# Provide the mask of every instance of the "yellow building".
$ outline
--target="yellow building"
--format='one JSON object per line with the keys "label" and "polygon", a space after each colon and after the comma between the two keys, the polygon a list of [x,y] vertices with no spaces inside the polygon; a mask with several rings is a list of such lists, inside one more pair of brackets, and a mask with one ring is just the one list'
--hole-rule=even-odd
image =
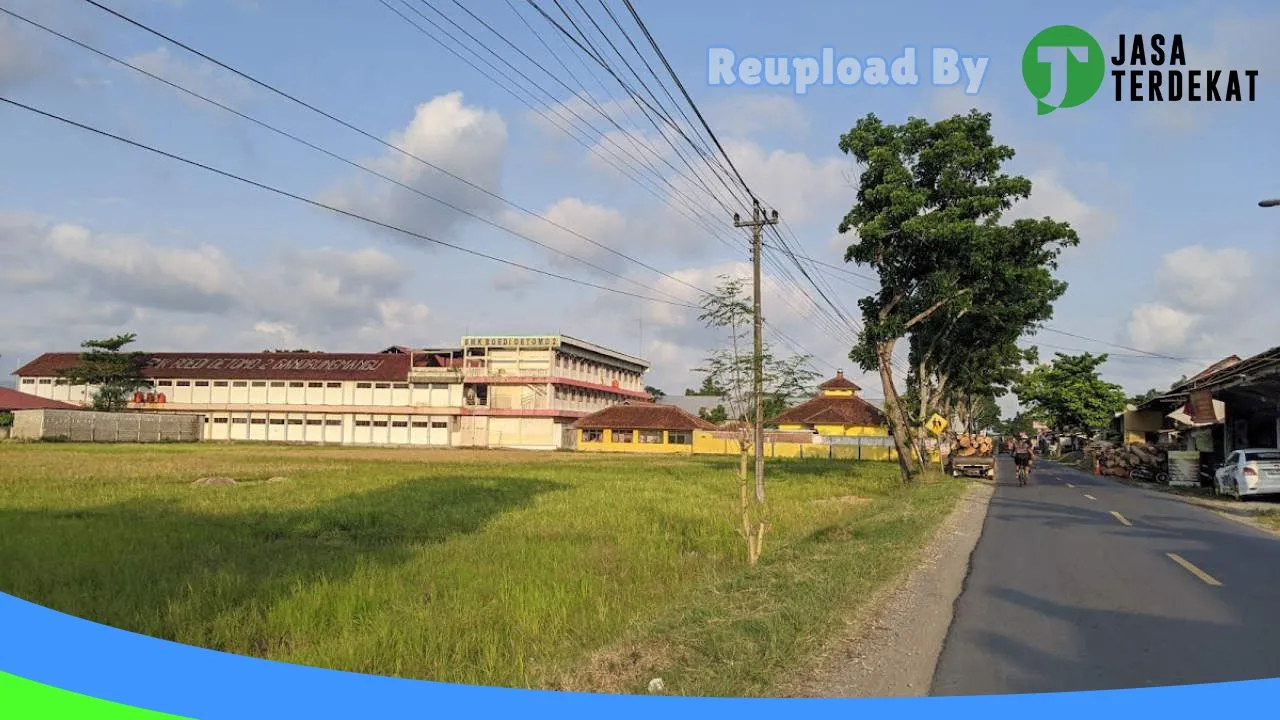
{"label": "yellow building", "polygon": [[795,407],[791,408],[768,422],[784,431],[796,431],[809,430],[824,436],[884,436],[888,434],[882,413],[872,405],[858,396],[860,389],[856,384],[844,377],[842,370],[837,372],[837,376],[821,384],[815,397]]}
{"label": "yellow building", "polygon": [[695,432],[713,430],[714,425],[675,406],[648,403],[624,404],[609,407],[582,418],[574,423],[577,434],[577,449],[586,451],[693,454]]}

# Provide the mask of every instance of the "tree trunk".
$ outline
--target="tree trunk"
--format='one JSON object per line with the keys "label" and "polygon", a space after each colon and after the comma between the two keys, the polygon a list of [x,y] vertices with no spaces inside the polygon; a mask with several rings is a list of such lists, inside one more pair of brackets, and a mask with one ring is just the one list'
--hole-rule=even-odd
{"label": "tree trunk", "polygon": [[903,483],[909,483],[917,471],[917,466],[912,454],[912,442],[909,428],[894,383],[892,372],[892,354],[895,342],[891,340],[877,343],[876,352],[885,400],[885,413],[889,423],[903,476]]}

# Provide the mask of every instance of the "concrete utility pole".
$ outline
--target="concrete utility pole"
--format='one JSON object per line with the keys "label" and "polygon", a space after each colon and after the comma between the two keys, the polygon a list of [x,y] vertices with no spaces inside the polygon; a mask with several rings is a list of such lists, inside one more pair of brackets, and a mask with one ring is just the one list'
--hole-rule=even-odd
{"label": "concrete utility pole", "polygon": [[761,300],[761,275],[762,229],[765,225],[776,225],[779,221],[779,213],[773,209],[770,219],[765,217],[757,199],[753,203],[753,216],[751,221],[742,221],[739,215],[734,213],[734,227],[750,227],[752,231],[753,297],[753,317],[754,321],[753,334],[754,345],[753,366],[754,422],[755,476],[755,494],[757,502],[764,502],[763,413],[762,397],[763,393],[763,354]]}

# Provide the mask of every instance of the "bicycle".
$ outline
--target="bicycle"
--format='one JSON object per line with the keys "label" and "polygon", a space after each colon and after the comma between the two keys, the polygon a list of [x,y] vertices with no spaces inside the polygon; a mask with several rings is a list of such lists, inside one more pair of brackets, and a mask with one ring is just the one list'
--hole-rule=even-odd
{"label": "bicycle", "polygon": [[1017,480],[1019,486],[1025,486],[1029,478],[1029,473],[1030,469],[1029,465],[1020,465],[1017,469]]}

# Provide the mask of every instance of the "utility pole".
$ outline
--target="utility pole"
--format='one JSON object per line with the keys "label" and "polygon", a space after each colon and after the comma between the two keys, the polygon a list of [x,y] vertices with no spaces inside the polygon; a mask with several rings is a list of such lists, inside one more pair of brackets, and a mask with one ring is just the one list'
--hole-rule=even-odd
{"label": "utility pole", "polygon": [[752,221],[742,221],[739,215],[734,213],[734,227],[750,227],[752,231],[753,297],[753,336],[754,344],[753,367],[754,422],[755,476],[755,493],[757,502],[764,503],[763,412],[762,396],[763,392],[763,354],[761,296],[761,274],[762,230],[765,225],[776,225],[779,221],[778,211],[773,210],[769,218],[765,217],[758,200],[753,200]]}

